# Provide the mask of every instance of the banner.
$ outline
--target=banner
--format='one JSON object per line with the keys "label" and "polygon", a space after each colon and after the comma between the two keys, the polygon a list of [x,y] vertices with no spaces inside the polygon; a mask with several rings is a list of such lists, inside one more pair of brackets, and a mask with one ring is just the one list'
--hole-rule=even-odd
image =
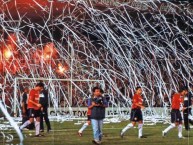
{"label": "banner", "polygon": [[[57,110],[56,110],[52,107],[48,109],[48,113],[50,116],[65,115],[69,115],[69,114],[74,116],[85,117],[87,116],[87,107],[78,107],[64,108],[60,108]],[[151,108],[147,108],[143,110],[144,117],[145,116],[150,116],[154,115],[165,116],[169,116],[170,114],[170,110],[169,108],[159,107],[153,107]],[[127,115],[129,116],[131,112],[131,110],[130,108],[126,108],[122,107],[121,108],[117,107],[109,107],[107,108],[106,109],[106,116],[122,115]]]}

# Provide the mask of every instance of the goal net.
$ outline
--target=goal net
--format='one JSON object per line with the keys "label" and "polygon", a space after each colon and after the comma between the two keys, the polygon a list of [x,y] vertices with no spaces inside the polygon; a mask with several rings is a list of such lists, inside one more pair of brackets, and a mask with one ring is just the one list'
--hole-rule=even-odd
{"label": "goal net", "polygon": [[40,78],[15,78],[14,89],[14,104],[13,111],[16,117],[17,116],[21,116],[21,107],[20,109],[22,99],[22,95],[23,91],[26,87],[30,89],[34,88],[37,83],[41,81],[45,84],[45,87],[48,91],[49,96],[48,97],[48,106],[49,104],[48,114],[50,118],[57,119],[72,119],[86,117],[86,112],[87,112],[86,108],[86,103],[87,99],[91,96],[92,92],[93,91],[91,91],[94,86],[99,86],[104,89],[105,85],[103,80],[92,80],[86,79],[88,80],[68,79],[60,79]]}
{"label": "goal net", "polygon": [[[92,91],[91,91],[94,86],[99,86],[104,89],[105,88],[105,84],[104,80],[91,80],[87,79],[83,80],[73,79],[60,79],[38,78],[15,78],[14,88],[13,111],[15,115],[21,117],[21,107],[22,95],[24,88],[28,87],[29,89],[34,88],[36,84],[40,81],[44,82],[45,86],[49,93],[48,106],[49,104],[48,110],[48,114],[50,119],[60,121],[73,120],[77,119],[78,120],[84,120],[87,116],[87,99],[92,96]],[[130,118],[131,106],[132,103],[130,98],[122,99],[119,95],[117,96],[113,94],[113,84],[110,88],[110,92],[106,87],[106,92],[109,97],[108,107],[106,110],[106,118],[107,122],[119,122],[123,120],[127,120]],[[160,122],[168,122],[170,119],[169,115],[170,111],[167,106],[166,107],[158,108],[147,107],[143,112],[144,118],[144,123],[149,124],[154,124]]]}

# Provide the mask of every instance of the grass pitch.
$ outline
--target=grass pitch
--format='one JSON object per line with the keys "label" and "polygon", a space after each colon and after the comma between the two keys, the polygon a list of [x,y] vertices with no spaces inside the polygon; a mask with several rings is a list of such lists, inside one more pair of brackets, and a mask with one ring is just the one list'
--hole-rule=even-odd
{"label": "grass pitch", "polygon": [[[125,121],[121,123],[116,123],[104,124],[103,129],[104,136],[103,138],[102,145],[193,145],[193,129],[189,131],[185,131],[183,128],[183,136],[187,137],[185,138],[187,139],[178,139],[177,134],[178,131],[177,128],[174,129],[169,132],[166,137],[162,137],[162,130],[163,130],[169,125],[163,125],[161,124],[149,126],[144,125],[143,133],[147,138],[142,139],[138,139],[138,129],[136,128],[131,129],[126,132],[124,138],[120,138],[119,133],[120,135],[120,130],[124,127],[130,122],[126,121]],[[34,137],[34,131],[23,131],[24,137],[25,135],[24,145],[92,145],[92,140],[93,138],[92,129],[90,125],[83,133],[83,137],[79,137],[77,134],[78,129],[79,130],[82,125],[74,125],[75,122],[65,122],[61,123],[57,122],[51,122],[52,130],[50,133],[43,133],[45,137]],[[18,137],[14,131],[6,131],[8,134],[8,132],[14,135],[14,142],[6,143],[3,139],[1,134],[0,138],[0,144],[5,145],[15,145],[19,143],[19,141]],[[32,136],[28,135],[32,133]]]}

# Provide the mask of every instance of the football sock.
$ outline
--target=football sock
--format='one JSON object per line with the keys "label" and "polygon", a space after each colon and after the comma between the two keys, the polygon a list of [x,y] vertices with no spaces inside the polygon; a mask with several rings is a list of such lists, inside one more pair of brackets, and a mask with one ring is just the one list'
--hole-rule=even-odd
{"label": "football sock", "polygon": [[178,129],[178,137],[182,137],[182,124],[179,124]]}
{"label": "football sock", "polygon": [[21,130],[26,127],[30,124],[32,123],[28,120],[27,120],[24,124],[20,126],[20,128]]}
{"label": "football sock", "polygon": [[40,122],[36,121],[35,124],[35,135],[39,135],[40,133]]}
{"label": "football sock", "polygon": [[133,127],[133,124],[131,123],[129,124],[124,128],[123,129],[121,132],[121,134],[123,134],[129,129]]}
{"label": "football sock", "polygon": [[88,123],[84,123],[84,124],[78,132],[81,133],[90,125]]}
{"label": "football sock", "polygon": [[138,124],[138,137],[141,137],[142,135],[143,128],[143,124]]}
{"label": "football sock", "polygon": [[165,132],[166,133],[175,127],[175,124],[173,123],[162,132]]}

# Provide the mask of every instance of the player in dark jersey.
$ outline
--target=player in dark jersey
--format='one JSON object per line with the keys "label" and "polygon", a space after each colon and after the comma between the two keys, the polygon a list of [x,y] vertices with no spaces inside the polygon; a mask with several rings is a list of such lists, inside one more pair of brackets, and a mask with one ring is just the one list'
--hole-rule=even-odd
{"label": "player in dark jersey", "polygon": [[184,108],[180,109],[182,105],[183,107],[184,96],[187,95],[188,91],[189,90],[185,87],[184,87],[180,89],[179,93],[175,93],[172,98],[172,104],[171,109],[172,107],[171,116],[171,123],[169,127],[167,127],[163,132],[162,130],[162,135],[163,137],[166,136],[167,133],[172,129],[177,126],[178,126],[178,136],[180,139],[185,138],[182,135],[182,118],[180,110],[184,110]]}
{"label": "player in dark jersey", "polygon": [[189,124],[192,124],[193,126],[193,119],[191,111],[193,102],[193,95],[192,90],[193,92],[193,86],[191,86],[191,91],[187,94],[189,95],[185,96],[184,101],[184,112],[183,110],[184,122],[185,128],[187,131],[191,129],[190,128]]}
{"label": "player in dark jersey", "polygon": [[41,104],[39,104],[39,96],[40,90],[41,92],[44,88],[44,84],[42,83],[38,83],[35,87],[35,88],[30,91],[29,95],[28,102],[27,106],[29,111],[29,120],[27,120],[24,124],[20,126],[20,130],[21,130],[30,124],[34,122],[34,118],[36,119],[35,124],[35,136],[37,137],[41,136],[40,133],[40,112]]}
{"label": "player in dark jersey", "polygon": [[143,118],[141,109],[142,109],[146,108],[143,105],[143,99],[141,95],[142,93],[142,88],[140,87],[136,87],[136,89],[135,93],[133,97],[132,104],[131,116],[130,117],[131,123],[129,123],[126,127],[121,130],[120,136],[123,138],[125,132],[129,129],[133,128],[136,124],[137,121],[138,123],[138,138],[146,138],[142,135],[143,127]]}
{"label": "player in dark jersey", "polygon": [[91,105],[92,100],[90,97],[87,102],[88,109],[87,114],[87,122],[83,124],[83,125],[79,131],[78,130],[78,134],[81,138],[83,132],[91,123],[91,117],[90,119],[91,111],[90,107]]}
{"label": "player in dark jersey", "polygon": [[51,128],[50,122],[48,116],[48,90],[44,89],[41,93],[40,91],[40,96],[39,94],[40,98],[39,103],[41,104],[41,108],[40,119],[40,131],[43,132],[44,132],[44,123],[43,123],[45,119],[45,122],[47,126],[47,132],[50,132]]}
{"label": "player in dark jersey", "polygon": [[29,88],[25,88],[23,93],[22,96],[22,106],[21,104],[22,110],[22,124],[23,124],[29,119],[28,116],[27,106],[29,93]]}

